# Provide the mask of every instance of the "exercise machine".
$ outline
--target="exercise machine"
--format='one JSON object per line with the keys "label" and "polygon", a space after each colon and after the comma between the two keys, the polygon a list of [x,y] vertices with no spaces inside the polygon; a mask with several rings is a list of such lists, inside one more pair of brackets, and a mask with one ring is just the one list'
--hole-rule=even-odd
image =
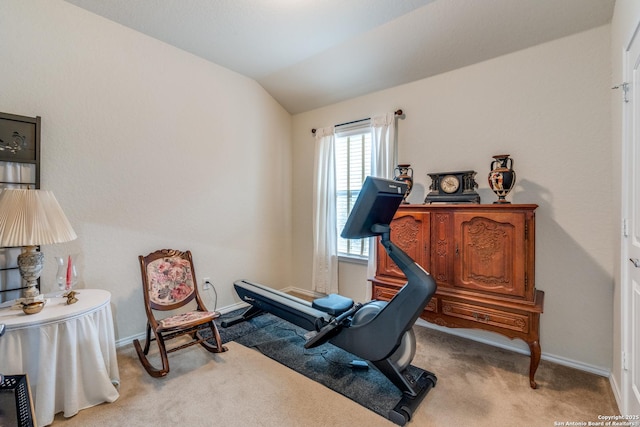
{"label": "exercise machine", "polygon": [[436,283],[430,275],[390,240],[390,223],[405,194],[406,184],[398,181],[367,177],[341,235],[349,239],[379,236],[388,255],[405,274],[407,282],[390,301],[373,301],[357,305],[349,298],[334,294],[309,302],[259,284],[244,280],[235,281],[234,286],[240,298],[251,305],[243,314],[222,323],[223,328],[246,320],[263,312],[269,312],[314,333],[305,344],[305,348],[312,348],[328,342],[368,362],[386,376],[402,393],[402,398],[389,414],[389,419],[399,425],[403,425],[410,420],[413,413],[429,391],[436,385],[437,379],[433,373],[417,368],[418,374],[413,376],[407,369],[415,355],[416,343],[413,326],[436,290]]}

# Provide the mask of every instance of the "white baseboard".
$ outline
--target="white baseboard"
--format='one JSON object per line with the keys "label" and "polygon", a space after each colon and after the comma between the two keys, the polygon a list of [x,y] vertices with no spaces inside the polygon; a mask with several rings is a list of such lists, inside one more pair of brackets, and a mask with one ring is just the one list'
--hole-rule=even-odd
{"label": "white baseboard", "polygon": [[[528,347],[524,342],[515,341],[503,342],[499,341],[500,336],[493,334],[496,338],[478,335],[476,331],[468,329],[459,329],[442,327],[425,321],[419,318],[415,325],[417,325],[437,330],[456,336],[490,345],[507,350],[526,355],[530,355]],[[541,359],[565,366],[588,372],[605,377],[609,378],[617,400],[620,408],[619,390],[609,369],[588,364],[549,353],[542,352]],[[320,294],[310,290],[291,287],[281,289],[282,292],[294,292],[315,298],[324,296],[324,294]],[[120,339],[116,341],[116,347],[119,348],[131,344],[134,339],[145,340],[145,332],[136,335]],[[239,302],[219,309],[218,310],[223,314],[249,306],[243,302]]]}
{"label": "white baseboard", "polygon": [[[120,348],[132,344],[133,340],[137,339],[140,340],[144,340],[146,337],[146,331],[139,334],[120,339],[115,342],[116,348]],[[243,302],[239,302],[219,309],[218,310],[221,314],[225,314],[232,311],[243,308],[248,307],[248,304]]]}
{"label": "white baseboard", "polygon": [[[495,340],[490,336],[481,336],[475,330],[450,328],[443,327],[427,322],[419,318],[415,325],[417,325],[433,329],[456,336],[486,344],[529,356],[530,352],[527,345],[523,342],[518,340],[506,342],[500,342],[501,335],[490,333],[486,334],[497,336]],[[609,369],[584,363],[584,362],[574,360],[548,353],[542,352],[541,359],[565,366],[592,373],[604,377],[611,378],[611,373]]]}
{"label": "white baseboard", "polygon": [[[314,298],[326,296],[324,294],[318,293],[310,290],[293,287],[288,287],[279,290],[285,292],[294,292]],[[124,347],[132,343],[136,339],[141,340],[145,340],[146,331],[139,334],[123,338],[116,341],[116,348]],[[241,301],[237,303],[224,307],[217,309],[221,314],[225,314],[232,311],[242,308],[248,307],[247,303]]]}

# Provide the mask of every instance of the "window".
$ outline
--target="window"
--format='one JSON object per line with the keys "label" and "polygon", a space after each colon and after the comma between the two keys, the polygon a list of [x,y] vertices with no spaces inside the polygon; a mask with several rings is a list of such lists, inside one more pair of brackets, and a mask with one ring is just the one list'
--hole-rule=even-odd
{"label": "window", "polygon": [[336,161],[336,187],[337,197],[336,201],[338,244],[338,256],[343,256],[367,259],[369,250],[369,239],[344,239],[339,236],[353,207],[358,196],[365,178],[371,174],[371,134],[368,121],[350,129],[336,133],[335,151]]}

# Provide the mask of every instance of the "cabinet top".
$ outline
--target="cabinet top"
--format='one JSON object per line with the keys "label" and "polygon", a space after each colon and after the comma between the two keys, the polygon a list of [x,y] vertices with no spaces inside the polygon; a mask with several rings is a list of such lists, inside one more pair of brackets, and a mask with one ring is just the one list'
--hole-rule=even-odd
{"label": "cabinet top", "polygon": [[434,203],[430,204],[424,203],[426,204],[401,204],[398,210],[426,210],[424,209],[433,210],[475,210],[498,211],[533,211],[539,206],[536,204],[513,204],[509,203],[493,204],[484,204],[464,203],[454,204]]}

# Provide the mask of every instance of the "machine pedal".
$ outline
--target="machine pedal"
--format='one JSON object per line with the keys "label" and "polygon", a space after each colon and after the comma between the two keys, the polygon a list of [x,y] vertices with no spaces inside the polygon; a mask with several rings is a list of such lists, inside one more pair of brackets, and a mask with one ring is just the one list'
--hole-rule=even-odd
{"label": "machine pedal", "polygon": [[353,360],[349,363],[349,367],[355,370],[368,370],[369,366],[367,362],[362,360]]}

